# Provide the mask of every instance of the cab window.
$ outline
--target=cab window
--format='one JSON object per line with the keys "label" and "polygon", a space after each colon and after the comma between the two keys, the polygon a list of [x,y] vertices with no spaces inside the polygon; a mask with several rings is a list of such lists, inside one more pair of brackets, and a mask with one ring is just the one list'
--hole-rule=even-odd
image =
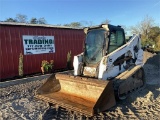
{"label": "cab window", "polygon": [[124,32],[120,31],[115,32],[117,33],[117,46],[119,47],[123,45],[124,43],[124,38],[123,33]]}
{"label": "cab window", "polygon": [[110,39],[108,52],[110,53],[118,48],[124,44],[124,36],[122,31],[112,31],[110,35]]}

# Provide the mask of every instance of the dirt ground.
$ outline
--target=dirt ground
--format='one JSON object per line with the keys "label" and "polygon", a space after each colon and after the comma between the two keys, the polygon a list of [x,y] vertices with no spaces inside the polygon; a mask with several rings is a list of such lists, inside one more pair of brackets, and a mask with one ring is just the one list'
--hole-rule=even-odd
{"label": "dirt ground", "polygon": [[[127,119],[125,120],[132,119],[143,119],[143,120],[147,119],[151,120],[155,119],[156,120],[160,119],[160,55],[157,55],[146,52],[144,52],[144,67],[145,73],[146,79],[145,77],[146,83],[147,83],[145,88],[141,89],[130,94],[127,99],[122,101],[118,102],[116,106],[98,115],[91,118],[87,118],[83,115],[82,119]],[[16,83],[15,85],[7,86],[6,82],[4,87],[2,84],[0,87],[0,120],[48,120],[71,119],[71,118],[75,119],[79,119],[79,116],[74,115],[62,108],[51,107],[46,103],[40,100],[35,99],[34,97],[36,89],[42,85],[45,81],[45,79],[40,79],[42,80],[37,80],[31,81],[24,83]]]}

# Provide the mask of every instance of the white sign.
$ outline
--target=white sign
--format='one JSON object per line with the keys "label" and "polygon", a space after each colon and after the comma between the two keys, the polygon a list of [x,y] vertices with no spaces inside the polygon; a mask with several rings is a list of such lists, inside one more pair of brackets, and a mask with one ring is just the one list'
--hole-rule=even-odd
{"label": "white sign", "polygon": [[54,36],[37,36],[23,35],[23,43],[24,51],[24,55],[33,54],[37,54],[50,53],[54,53],[55,51],[55,47]]}

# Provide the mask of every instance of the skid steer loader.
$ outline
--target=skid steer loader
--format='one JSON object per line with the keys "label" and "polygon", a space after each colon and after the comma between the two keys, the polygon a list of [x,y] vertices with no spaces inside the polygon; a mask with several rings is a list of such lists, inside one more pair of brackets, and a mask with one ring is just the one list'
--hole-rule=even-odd
{"label": "skid steer loader", "polygon": [[121,99],[119,100],[125,99],[128,93],[145,85],[144,79],[143,62],[143,51],[141,48],[141,40],[139,35],[133,35],[131,39],[126,43],[125,38],[124,30],[119,26],[115,26],[108,24],[103,24],[103,25],[92,27],[84,28],[84,32],[86,33],[86,39],[84,45],[84,52],[74,57],[73,65],[75,70],[71,71],[67,71],[58,73],[51,75],[45,83],[38,89],[36,93],[36,97],[45,101],[49,103],[55,104],[64,108],[70,111],[74,111],[87,116],[92,116],[99,113],[104,111],[112,107],[116,104],[116,100]]}

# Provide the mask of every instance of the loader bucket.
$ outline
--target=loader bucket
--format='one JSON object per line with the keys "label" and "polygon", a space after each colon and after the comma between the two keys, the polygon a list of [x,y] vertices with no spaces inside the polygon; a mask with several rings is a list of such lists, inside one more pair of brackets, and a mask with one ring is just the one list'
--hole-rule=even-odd
{"label": "loader bucket", "polygon": [[57,105],[67,109],[68,110],[75,111],[81,114],[88,116],[93,116],[93,115],[106,110],[110,108],[116,104],[115,99],[114,93],[113,86],[111,81],[100,80],[91,78],[82,77],[70,75],[70,73],[68,72],[62,72],[64,73],[59,73],[55,75],[54,74],[50,76],[46,82],[37,90],[36,97],[49,103],[57,104]]}

